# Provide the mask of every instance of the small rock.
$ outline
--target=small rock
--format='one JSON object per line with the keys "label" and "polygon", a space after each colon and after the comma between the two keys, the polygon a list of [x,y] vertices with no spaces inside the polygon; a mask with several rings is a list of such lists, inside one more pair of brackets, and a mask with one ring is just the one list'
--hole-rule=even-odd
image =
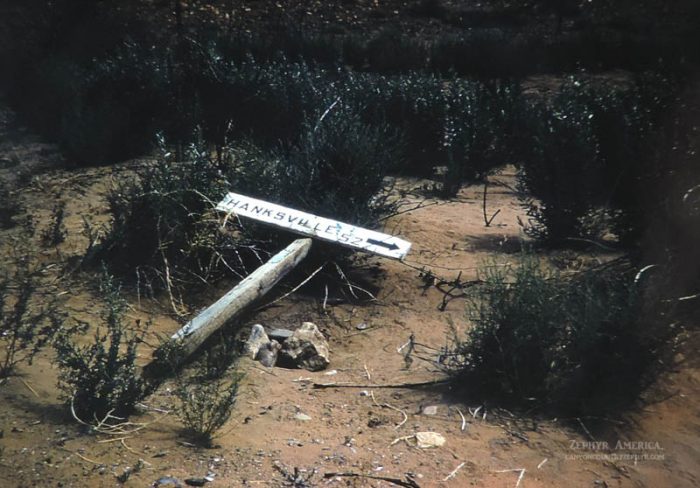
{"label": "small rock", "polygon": [[302,447],[303,445],[304,444],[300,441],[292,438],[293,439],[288,439],[287,444],[292,447]]}
{"label": "small rock", "polygon": [[267,336],[271,339],[275,339],[281,343],[292,337],[293,331],[288,329],[284,329],[276,328],[271,331]]}
{"label": "small rock", "polygon": [[200,487],[204,486],[208,481],[207,479],[203,478],[187,478],[189,479],[185,479],[185,483],[189,486],[193,486]]}
{"label": "small rock", "polygon": [[308,415],[304,413],[300,412],[294,416],[295,421],[296,420],[303,421],[309,421],[313,419]]}
{"label": "small rock", "polygon": [[324,369],[330,364],[329,355],[329,349],[327,341],[316,325],[310,322],[304,322],[300,329],[296,330],[290,338],[285,341],[284,346],[280,353],[281,357],[287,362],[297,367],[306,369],[310,371],[319,371]]}
{"label": "small rock", "polygon": [[446,439],[441,434],[433,432],[416,432],[415,437],[418,448],[426,448],[439,447],[445,445]]}
{"label": "small rock", "polygon": [[175,478],[167,476],[166,477],[162,477],[157,480],[152,484],[152,488],[168,487],[183,488],[183,486],[179,480]]}
{"label": "small rock", "polygon": [[383,424],[383,423],[380,418],[373,417],[371,418],[370,418],[367,424],[369,428],[375,428]]}
{"label": "small rock", "polygon": [[116,478],[119,483],[126,483],[126,482],[134,471],[132,467],[126,467],[122,473],[118,475],[116,475]]}
{"label": "small rock", "polygon": [[437,414],[438,410],[438,406],[434,405],[429,405],[431,406],[424,406],[421,412],[424,415],[432,416]]}
{"label": "small rock", "polygon": [[260,347],[255,357],[263,366],[268,367],[274,367],[276,363],[278,358],[278,354],[281,348],[281,346],[276,340],[272,340],[265,344],[264,346]]}
{"label": "small rock", "polygon": [[270,342],[270,340],[261,324],[256,324],[252,326],[250,335],[245,345],[245,354],[255,359],[261,347]]}
{"label": "small rock", "polygon": [[361,322],[363,323],[358,324],[355,328],[360,331],[365,330],[369,328],[369,325],[365,322]]}

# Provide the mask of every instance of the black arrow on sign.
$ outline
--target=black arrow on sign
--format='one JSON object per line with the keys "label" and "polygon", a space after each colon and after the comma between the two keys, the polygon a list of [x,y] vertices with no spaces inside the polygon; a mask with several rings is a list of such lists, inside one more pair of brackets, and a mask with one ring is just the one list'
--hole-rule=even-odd
{"label": "black arrow on sign", "polygon": [[384,242],[373,239],[367,239],[368,244],[377,246],[384,247],[390,250],[395,250],[399,249],[399,245],[398,247],[395,243],[388,244]]}

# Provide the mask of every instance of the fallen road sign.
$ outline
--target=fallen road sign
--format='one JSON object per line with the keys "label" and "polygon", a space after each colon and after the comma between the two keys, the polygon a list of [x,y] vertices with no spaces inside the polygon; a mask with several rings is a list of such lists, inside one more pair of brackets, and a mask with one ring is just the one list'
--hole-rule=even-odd
{"label": "fallen road sign", "polygon": [[380,255],[386,257],[400,260],[404,258],[411,247],[411,243],[396,237],[318,216],[261,200],[234,193],[228,193],[221,202],[217,205],[216,209],[228,213],[232,213],[241,217],[246,217],[291,231],[302,235],[309,236],[336,243],[348,247]]}

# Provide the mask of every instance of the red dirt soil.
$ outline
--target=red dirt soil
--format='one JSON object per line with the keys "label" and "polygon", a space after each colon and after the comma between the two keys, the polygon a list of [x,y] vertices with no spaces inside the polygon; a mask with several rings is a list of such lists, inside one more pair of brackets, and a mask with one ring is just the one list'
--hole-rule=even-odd
{"label": "red dirt soil", "polygon": [[[696,359],[686,360],[681,353],[633,412],[615,412],[605,438],[591,438],[585,425],[595,419],[528,419],[474,401],[464,404],[442,385],[427,389],[347,388],[314,389],[311,383],[344,382],[378,384],[428,381],[442,377],[428,357],[436,352],[421,346],[409,369],[398,349],[413,333],[418,343],[438,349],[449,341],[452,323],[459,332],[467,327],[462,299],[451,300],[444,311],[437,310],[444,296],[433,287],[426,288],[415,266],[453,280],[461,269],[463,281],[476,276],[476,268],[485,262],[504,263],[514,260],[522,238],[517,218],[523,214],[512,189],[514,175],[510,169],[490,178],[489,211],[501,210],[490,227],[483,226],[482,187],[465,188],[454,201],[442,201],[410,195],[405,198],[424,207],[401,214],[387,223],[386,229],[414,243],[406,264],[371,257],[368,262],[382,269],[373,284],[379,290],[373,302],[321,306],[321,299],[296,294],[252,317],[269,327],[297,327],[303,321],[314,321],[328,337],[332,350],[330,371],[313,373],[301,370],[269,369],[245,360],[240,367],[246,373],[235,410],[211,450],[192,447],[183,442],[180,423],[171,411],[176,400],[168,383],[162,386],[130,421],[149,423],[143,430],[117,438],[91,433],[71,419],[56,389],[57,371],[48,350],[0,386],[0,486],[66,486],[85,487],[118,486],[117,476],[143,459],[142,468],[130,476],[123,486],[146,487],[165,475],[181,479],[216,474],[209,486],[286,486],[283,471],[312,475],[307,486],[396,486],[384,480],[323,475],[336,472],[414,480],[421,487],[550,487],[571,486],[620,487],[691,487],[700,485],[700,417],[699,400],[700,370]],[[18,127],[5,107],[0,118],[0,158],[20,162],[18,167],[0,169],[0,177],[12,179],[26,167],[34,174],[17,195],[43,229],[58,198],[66,201],[68,239],[56,249],[44,249],[41,260],[63,263],[85,250],[86,240],[80,233],[83,215],[98,223],[107,221],[104,195],[112,180],[124,174],[129,165],[67,172],[59,168],[57,150]],[[67,306],[72,316],[94,323],[101,303],[86,277],[78,274],[67,279]],[[149,340],[155,341],[156,333],[171,334],[180,326],[164,304],[131,296],[129,318],[153,319]],[[431,430],[447,438],[444,446],[423,450],[396,439]],[[557,258],[564,266],[575,267],[607,256],[564,253]],[[6,247],[12,230],[0,231],[0,246]],[[417,188],[423,182],[400,180],[402,188]],[[437,415],[421,414],[426,405],[437,405]],[[617,441],[642,442],[635,447],[619,448]],[[150,350],[141,351],[142,365],[150,359]],[[693,359],[692,340],[683,349]],[[607,440],[608,450],[590,443]],[[310,416],[310,421],[294,418],[300,412]],[[355,327],[363,321],[370,326],[364,331]],[[203,301],[219,298],[213,293]]]}

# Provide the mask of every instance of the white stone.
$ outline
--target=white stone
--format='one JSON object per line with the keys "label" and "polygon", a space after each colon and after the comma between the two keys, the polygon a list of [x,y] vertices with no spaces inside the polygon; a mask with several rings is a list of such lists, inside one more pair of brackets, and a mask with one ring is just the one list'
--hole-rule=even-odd
{"label": "white stone", "polygon": [[256,324],[252,326],[250,335],[245,345],[245,354],[249,356],[250,358],[255,359],[261,347],[270,342],[270,340],[261,324]]}

